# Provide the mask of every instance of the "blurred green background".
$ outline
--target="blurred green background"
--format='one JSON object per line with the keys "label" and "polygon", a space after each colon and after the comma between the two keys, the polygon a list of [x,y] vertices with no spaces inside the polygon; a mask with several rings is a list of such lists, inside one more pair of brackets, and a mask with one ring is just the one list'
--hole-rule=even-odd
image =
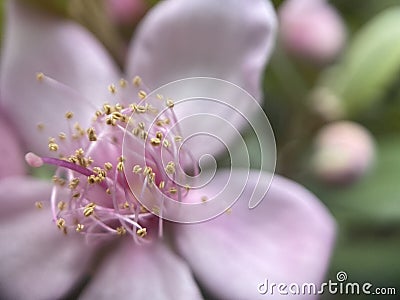
{"label": "blurred green background", "polygon": [[[265,96],[263,107],[270,120],[276,136],[278,155],[277,173],[282,174],[306,186],[320,198],[336,218],[338,225],[338,237],[327,279],[335,280],[338,271],[345,271],[348,275],[348,282],[370,282],[375,287],[395,287],[400,295],[400,77],[400,0],[335,0],[330,2],[340,15],[347,32],[347,39],[341,52],[329,62],[319,63],[304,59],[286,51],[279,34],[274,54],[266,69],[263,88]],[[338,119],[350,120],[362,125],[372,134],[376,145],[376,158],[366,174],[346,184],[330,184],[315,175],[312,169],[315,136],[322,127]],[[135,15],[131,22],[119,23],[107,17],[107,6],[103,1],[45,0],[25,0],[52,13],[78,21],[91,30],[103,43],[121,66],[124,60],[123,49],[127,44],[139,21],[156,1],[144,1],[147,8]],[[327,117],[318,113],[310,100],[312,94],[322,86],[335,96],[342,111],[341,115]],[[398,299],[399,296],[379,296],[331,295],[325,294],[321,299]],[[279,12],[285,1],[276,0],[274,4]],[[254,159],[259,161],[259,155],[253,154]]]}

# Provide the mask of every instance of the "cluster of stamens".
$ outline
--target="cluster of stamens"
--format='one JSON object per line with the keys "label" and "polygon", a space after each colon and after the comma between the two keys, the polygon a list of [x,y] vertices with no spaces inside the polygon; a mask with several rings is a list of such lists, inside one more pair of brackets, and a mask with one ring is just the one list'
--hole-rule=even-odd
{"label": "cluster of stamens", "polygon": [[[159,214],[163,206],[144,207],[141,197],[146,197],[146,190],[150,190],[152,195],[165,195],[181,202],[191,188],[188,184],[182,185],[175,180],[178,176],[179,153],[178,149],[182,139],[176,127],[171,126],[176,120],[173,110],[174,102],[170,99],[158,94],[149,100],[147,92],[142,89],[141,77],[135,77],[132,81],[133,88],[137,88],[137,102],[125,105],[119,103],[112,105],[107,103],[95,112],[89,128],[83,128],[78,122],[74,122],[74,112],[66,112],[65,117],[69,125],[69,133],[60,132],[57,137],[49,137],[48,144],[49,153],[58,153],[57,157],[40,157],[32,153],[27,153],[26,160],[31,166],[38,167],[46,163],[57,167],[53,180],[54,186],[51,198],[51,204],[55,225],[66,235],[71,230],[91,236],[115,235],[120,236],[130,233],[137,242],[144,241],[148,231],[146,224],[152,224],[151,219],[156,217],[152,213]],[[132,191],[131,185],[124,173],[129,172],[134,176],[133,183],[138,191]],[[118,95],[118,88],[113,84],[107,87],[112,96]],[[131,146],[123,155],[122,147],[123,139]],[[128,87],[127,80],[121,79],[118,86],[123,89]],[[42,73],[36,77],[41,83],[46,78]],[[38,129],[44,132],[44,124],[38,124]],[[139,155],[140,151],[145,146],[144,157]],[[36,207],[43,208],[43,202],[37,202]],[[162,149],[166,154],[166,160],[161,158]],[[159,230],[163,221],[159,217]],[[152,193],[155,188],[158,193]]]}

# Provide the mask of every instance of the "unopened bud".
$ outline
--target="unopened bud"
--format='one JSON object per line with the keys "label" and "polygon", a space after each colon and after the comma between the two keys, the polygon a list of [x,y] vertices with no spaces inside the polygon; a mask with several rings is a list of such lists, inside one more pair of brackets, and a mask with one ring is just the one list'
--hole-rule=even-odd
{"label": "unopened bud", "polygon": [[346,30],[342,18],[334,8],[324,0],[286,0],[279,10],[282,42],[288,51],[297,56],[319,63],[324,63],[332,61],[338,55],[344,44],[346,39]]}
{"label": "unopened bud", "polygon": [[143,0],[106,0],[107,10],[111,19],[116,23],[122,25],[128,25],[133,24],[139,20],[145,13],[148,8],[148,4]]}
{"label": "unopened bud", "polygon": [[327,183],[334,184],[348,184],[354,182],[365,174],[373,163],[375,154],[375,147],[372,135],[367,130],[367,129],[356,123],[348,121],[339,121],[327,125],[320,130],[315,139],[315,150],[312,157],[312,169],[314,174],[321,180]]}

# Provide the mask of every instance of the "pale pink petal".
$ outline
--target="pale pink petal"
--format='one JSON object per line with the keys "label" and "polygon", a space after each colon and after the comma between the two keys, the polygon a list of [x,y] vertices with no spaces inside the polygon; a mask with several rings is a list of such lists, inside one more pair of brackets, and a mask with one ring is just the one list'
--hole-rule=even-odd
{"label": "pale pink petal", "polygon": [[[213,114],[232,123],[232,127],[240,129],[244,126],[245,120],[229,106],[235,108],[246,117],[257,108],[251,97],[244,95],[240,88],[245,90],[257,100],[261,102],[261,79],[265,64],[269,57],[274,43],[276,17],[270,2],[265,0],[230,0],[226,1],[204,0],[171,0],[161,2],[147,14],[131,44],[128,60],[127,74],[130,76],[139,75],[151,90],[173,81],[190,77],[212,77],[226,80],[240,87],[234,87],[221,81],[209,82],[202,80],[185,81],[163,89],[157,92],[178,101],[192,97],[203,99],[208,96],[218,101],[190,101],[176,105],[174,109],[178,119],[189,117],[181,127],[185,138],[200,131],[212,134],[217,127],[222,141],[230,145],[233,139],[232,129],[229,125],[221,126],[218,118],[208,117],[199,121],[191,116],[195,114]],[[196,156],[207,153],[218,153],[223,149],[223,145],[208,138],[198,139],[194,151]]]}
{"label": "pale pink petal", "polygon": [[133,240],[126,240],[120,246],[114,250],[99,269],[80,299],[84,300],[133,299],[144,299],[161,300],[174,299],[179,300],[194,299],[201,299],[201,295],[189,269],[185,263],[168,249],[163,243],[159,243],[143,246],[138,246],[134,244]]}
{"label": "pale pink petal", "polygon": [[[14,179],[5,179],[0,182],[0,202],[2,209],[6,208],[11,214],[7,216],[2,215],[0,219],[0,293],[3,299],[61,299],[83,276],[88,268],[89,261],[93,254],[91,248],[86,246],[83,239],[75,239],[72,235],[64,236],[52,222],[52,218],[49,207],[44,207],[40,209],[35,208],[35,201],[45,200],[49,198],[50,192],[50,186],[27,178],[18,180]],[[12,204],[12,203],[20,200],[21,204]],[[19,208],[23,203],[27,207]],[[10,187],[15,187],[12,191]]]}
{"label": "pale pink petal", "polygon": [[[88,107],[80,104],[83,98],[94,104],[99,104],[107,101],[107,86],[118,78],[117,68],[101,45],[84,29],[72,21],[62,20],[35,10],[19,1],[7,1],[7,12],[6,31],[4,37],[1,72],[2,101],[6,112],[23,137],[25,142],[32,142],[37,150],[37,144],[35,130],[39,117],[44,122],[49,122],[49,128],[59,122],[68,108],[78,114],[89,116]],[[76,90],[83,97],[71,96],[72,92],[67,92],[50,87],[51,91],[47,91],[47,85],[39,85],[35,75],[40,72]],[[50,136],[46,133],[46,139]]]}
{"label": "pale pink petal", "polygon": [[49,202],[52,185],[48,180],[29,179],[28,177],[13,177],[11,178],[5,178],[0,181],[0,203],[1,207],[0,212],[0,220],[4,220],[8,218],[13,218],[18,215],[32,211],[35,206],[35,202]]}
{"label": "pale pink petal", "polygon": [[[264,200],[253,210],[248,209],[248,202],[259,173],[250,173],[248,184],[238,202],[232,207],[232,211],[206,223],[191,225],[175,225],[175,240],[178,251],[187,261],[193,270],[196,277],[204,288],[219,299],[264,299],[279,298],[279,294],[275,291],[274,295],[263,295],[258,292],[258,286],[268,278],[269,284],[314,283],[318,286],[324,278],[332,248],[335,232],[335,224],[330,214],[318,199],[300,185],[278,176],[274,177],[271,187]],[[201,192],[214,194],[220,188],[219,183],[226,174],[215,178],[215,185]],[[246,178],[247,172],[236,171],[231,179],[240,185],[242,180]],[[314,299],[315,296],[307,295],[301,299]]]}
{"label": "pale pink petal", "polygon": [[151,88],[156,88],[162,85],[175,80],[189,77],[206,76],[224,79],[241,86],[258,99],[260,95],[260,80],[265,63],[269,56],[274,42],[276,20],[274,11],[268,0],[230,0],[226,1],[202,0],[170,0],[162,2],[150,11],[147,18],[143,21],[136,36],[132,41],[127,70],[128,75],[140,75]]}
{"label": "pale pink petal", "polygon": [[2,141],[0,145],[0,179],[6,177],[10,176],[21,175],[25,173],[26,171],[23,154],[21,150],[19,142],[12,127],[10,125],[9,121],[5,119],[0,110],[0,134]]}

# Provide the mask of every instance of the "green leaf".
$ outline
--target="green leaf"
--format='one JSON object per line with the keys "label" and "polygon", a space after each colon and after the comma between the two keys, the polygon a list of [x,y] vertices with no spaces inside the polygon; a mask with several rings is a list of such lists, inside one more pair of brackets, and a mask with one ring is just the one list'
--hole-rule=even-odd
{"label": "green leaf", "polygon": [[381,99],[385,92],[385,88],[389,86],[396,78],[397,73],[400,69],[400,7],[398,6],[385,10],[376,16],[358,31],[344,55],[342,62],[324,72],[321,79],[320,85],[328,88],[336,95],[341,102],[345,112],[350,116],[357,114],[366,109]]}

